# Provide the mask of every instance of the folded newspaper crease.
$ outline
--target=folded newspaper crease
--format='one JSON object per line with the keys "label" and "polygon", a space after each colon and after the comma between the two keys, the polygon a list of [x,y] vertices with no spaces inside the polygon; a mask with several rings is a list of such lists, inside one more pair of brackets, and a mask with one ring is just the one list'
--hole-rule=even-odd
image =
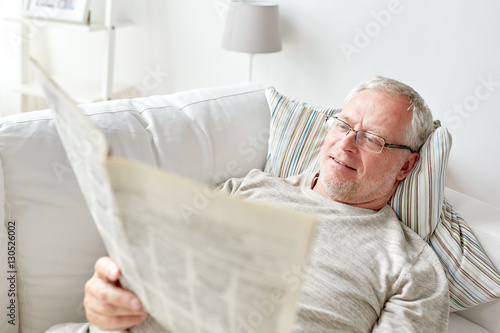
{"label": "folded newspaper crease", "polygon": [[32,60],[54,114],[56,126],[85,199],[110,256],[116,260],[122,269],[122,284],[139,296],[152,317],[131,331],[138,332],[158,332],[158,324],[167,332],[178,333],[191,332],[290,332],[295,321],[297,304],[301,293],[301,282],[316,224],[315,218],[307,215],[220,194],[202,184],[136,161],[108,156],[109,147],[104,135],[81,111],[36,62]]}

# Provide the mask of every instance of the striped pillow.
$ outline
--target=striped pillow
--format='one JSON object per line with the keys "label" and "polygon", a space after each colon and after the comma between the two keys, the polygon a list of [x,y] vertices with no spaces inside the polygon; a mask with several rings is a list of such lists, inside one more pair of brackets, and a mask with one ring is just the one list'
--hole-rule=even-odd
{"label": "striped pillow", "polygon": [[429,137],[420,150],[420,158],[411,173],[399,185],[389,203],[395,211],[401,221],[411,228],[430,244],[440,258],[449,282],[451,311],[466,309],[479,304],[500,298],[500,274],[494,267],[480,246],[471,229],[460,215],[454,211],[451,205],[444,196],[445,180],[449,154],[451,149],[451,136],[446,128],[437,128]]}
{"label": "striped pillow", "polygon": [[264,171],[275,176],[285,178],[292,175],[315,171],[319,169],[319,154],[325,133],[324,128],[324,122],[325,116],[333,114],[341,110],[339,109],[315,106],[299,101],[289,99],[279,93],[273,88],[266,88],[266,95],[271,112],[271,122],[268,155]]}
{"label": "striped pillow", "polygon": [[[420,158],[411,173],[399,185],[389,204],[393,207],[400,220],[411,228],[427,241],[439,256],[449,281],[451,311],[460,310],[500,298],[500,274],[490,262],[467,224],[454,210],[444,197],[445,176],[451,144],[451,137],[446,128],[437,128],[431,135],[420,151]],[[266,95],[271,113],[271,129],[267,162],[264,170],[272,175],[284,178],[306,172],[314,172],[319,170],[319,155],[324,136],[324,117],[340,111],[340,109],[317,106],[288,98],[272,88],[267,88]]]}
{"label": "striped pillow", "polygon": [[428,242],[438,255],[442,263],[449,282],[450,298],[450,311],[463,310],[487,302],[500,299],[500,273],[495,268],[482,249],[478,241],[464,219],[454,209],[445,198],[443,206],[441,219]]}
{"label": "striped pillow", "polygon": [[429,137],[420,150],[420,157],[413,169],[403,182],[399,184],[389,203],[397,214],[400,220],[411,228],[425,240],[428,241],[438,224],[444,200],[444,191],[448,159],[451,148],[451,136],[446,128],[438,127]]}

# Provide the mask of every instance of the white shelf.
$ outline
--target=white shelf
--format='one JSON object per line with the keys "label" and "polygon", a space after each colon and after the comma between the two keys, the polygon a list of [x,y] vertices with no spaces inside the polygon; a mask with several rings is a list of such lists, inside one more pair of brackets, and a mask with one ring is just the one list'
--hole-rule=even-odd
{"label": "white shelf", "polygon": [[[127,21],[116,21],[114,0],[105,0],[103,2],[105,9],[104,22],[97,22],[90,24],[77,23],[64,21],[57,21],[45,20],[37,21],[37,19],[24,16],[17,18],[8,18],[7,21],[16,22],[21,26],[21,36],[28,36],[30,30],[32,25],[38,28],[57,28],[67,30],[79,30],[85,32],[100,31],[104,31],[103,59],[104,63],[101,79],[88,80],[90,79],[62,76],[53,76],[54,80],[73,98],[75,102],[80,104],[89,103],[115,98],[132,88],[130,85],[114,82],[113,78],[116,28],[132,26],[132,23]],[[29,103],[29,96],[45,97],[40,85],[35,82],[31,82],[32,78],[30,71],[30,38],[23,38],[20,49],[21,69],[21,85],[13,89],[21,93],[21,111],[28,111],[27,107]],[[25,9],[22,6],[21,12]]]}
{"label": "white shelf", "polygon": [[[105,22],[95,22],[88,24],[68,22],[67,21],[43,20],[40,24],[36,24],[36,28],[49,28],[68,29],[86,32],[106,30]],[[27,17],[23,20],[19,18],[4,18],[5,22],[23,23],[33,21],[31,22],[36,22],[36,19]],[[126,27],[133,26],[133,23],[129,21],[119,21],[115,23],[115,28],[121,28]]]}
{"label": "white shelf", "polygon": [[[63,89],[69,93],[76,103],[81,104],[90,103],[103,100],[102,95],[102,83],[98,80],[89,79],[66,76],[53,76],[53,78]],[[14,90],[22,94],[45,98],[42,88],[38,82],[31,82],[13,88]],[[113,90],[112,97],[122,94],[131,89],[133,85],[129,85],[124,83],[113,82]]]}

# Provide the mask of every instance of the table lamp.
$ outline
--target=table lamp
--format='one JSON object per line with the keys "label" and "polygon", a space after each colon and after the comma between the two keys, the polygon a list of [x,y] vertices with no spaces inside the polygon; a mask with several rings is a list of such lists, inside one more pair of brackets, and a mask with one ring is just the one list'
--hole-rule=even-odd
{"label": "table lamp", "polygon": [[249,81],[252,81],[252,65],[254,53],[267,53],[276,52],[281,50],[281,41],[279,25],[279,17],[278,4],[266,2],[232,2],[227,12],[226,20],[222,44],[223,48],[228,50],[247,53],[249,54]]}

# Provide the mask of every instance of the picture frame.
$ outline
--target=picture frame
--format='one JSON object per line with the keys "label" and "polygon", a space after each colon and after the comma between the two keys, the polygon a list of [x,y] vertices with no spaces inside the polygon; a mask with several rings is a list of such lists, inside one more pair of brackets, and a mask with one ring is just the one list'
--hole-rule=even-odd
{"label": "picture frame", "polygon": [[89,4],[90,0],[25,0],[25,8],[27,16],[31,17],[36,19],[66,21],[85,24],[89,23]]}

